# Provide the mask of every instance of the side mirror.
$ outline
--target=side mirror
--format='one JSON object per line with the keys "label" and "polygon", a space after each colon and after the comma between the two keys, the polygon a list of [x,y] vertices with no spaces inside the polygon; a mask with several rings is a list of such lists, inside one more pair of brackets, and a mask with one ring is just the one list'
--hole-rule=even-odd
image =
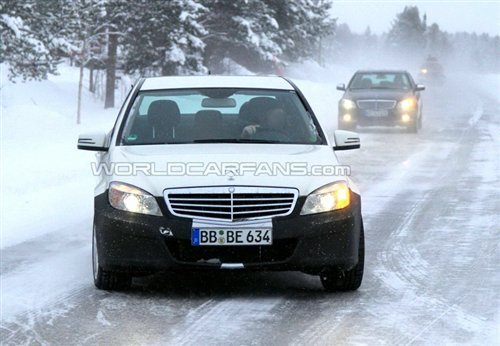
{"label": "side mirror", "polygon": [[102,132],[103,133],[91,133],[83,134],[79,135],[77,148],[81,150],[100,151],[107,151],[108,147],[106,144],[106,133]]}
{"label": "side mirror", "polygon": [[415,90],[417,91],[421,91],[425,90],[425,86],[422,84],[417,84]]}
{"label": "side mirror", "polygon": [[341,91],[345,91],[346,89],[345,84],[343,83],[339,84],[336,86],[337,91],[338,90]]}
{"label": "side mirror", "polygon": [[336,130],[334,133],[335,145],[333,149],[338,151],[339,150],[343,150],[360,149],[360,139],[358,134],[354,132],[342,130]]}

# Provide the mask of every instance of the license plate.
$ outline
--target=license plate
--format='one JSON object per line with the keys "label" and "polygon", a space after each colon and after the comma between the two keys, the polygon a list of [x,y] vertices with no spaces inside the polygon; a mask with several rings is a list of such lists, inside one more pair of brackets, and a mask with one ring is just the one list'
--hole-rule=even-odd
{"label": "license plate", "polygon": [[209,228],[192,228],[192,246],[226,246],[249,245],[272,245],[272,229],[231,229]]}
{"label": "license plate", "polygon": [[386,110],[367,110],[366,112],[366,116],[373,117],[384,117],[388,116],[388,111]]}

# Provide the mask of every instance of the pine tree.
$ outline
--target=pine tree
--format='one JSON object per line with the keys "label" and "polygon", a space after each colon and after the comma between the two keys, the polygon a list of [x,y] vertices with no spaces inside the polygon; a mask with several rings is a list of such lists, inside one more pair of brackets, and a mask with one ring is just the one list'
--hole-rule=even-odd
{"label": "pine tree", "polygon": [[205,48],[205,44],[200,37],[206,34],[206,31],[197,19],[206,11],[205,7],[194,1],[187,0],[157,1],[152,2],[143,0],[128,3],[124,6],[127,16],[123,24],[127,28],[122,40],[124,55],[124,63],[126,71],[130,73],[138,73],[145,76],[170,75],[197,73],[205,73],[207,70],[203,63],[203,52]]}
{"label": "pine tree", "polygon": [[412,56],[422,54],[426,43],[424,34],[426,25],[424,21],[420,19],[418,7],[414,6],[406,6],[402,12],[396,15],[396,17],[388,34],[387,39],[390,46],[395,51],[407,56]]}
{"label": "pine tree", "polygon": [[206,43],[205,56],[205,63],[214,72],[218,73],[223,72],[224,67],[222,63],[224,58],[229,58],[252,70],[257,71],[271,65],[282,52],[281,48],[277,42],[279,28],[272,10],[263,2],[259,0],[234,1],[230,0],[206,0],[202,2],[208,10],[201,20],[208,32],[202,39]]}
{"label": "pine tree", "polygon": [[426,40],[426,47],[427,55],[437,56],[441,58],[445,58],[450,52],[451,47],[448,39],[447,34],[441,31],[438,24],[434,23],[427,27],[425,34]]}
{"label": "pine tree", "polygon": [[68,46],[62,35],[62,19],[61,2],[55,1],[42,2],[33,0],[20,1],[12,0],[8,0],[0,2],[0,62],[8,63],[9,79],[14,80],[19,77],[25,80],[34,79],[38,80],[47,78],[48,75],[56,72],[60,56],[59,52]]}
{"label": "pine tree", "polygon": [[321,38],[331,34],[335,26],[335,20],[330,17],[329,12],[331,6],[330,2],[321,0],[319,1],[306,0],[286,1],[262,0],[273,10],[279,29],[279,37],[277,41],[283,51],[284,58],[289,61],[297,61],[301,59],[314,56],[320,48]]}

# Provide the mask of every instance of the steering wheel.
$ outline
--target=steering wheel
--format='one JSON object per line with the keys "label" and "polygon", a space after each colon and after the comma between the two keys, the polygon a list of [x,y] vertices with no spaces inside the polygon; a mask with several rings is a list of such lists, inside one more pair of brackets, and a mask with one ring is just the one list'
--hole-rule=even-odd
{"label": "steering wheel", "polygon": [[288,134],[287,134],[283,131],[276,129],[258,127],[256,133],[253,137],[257,139],[275,140],[282,141],[290,141],[290,138]]}

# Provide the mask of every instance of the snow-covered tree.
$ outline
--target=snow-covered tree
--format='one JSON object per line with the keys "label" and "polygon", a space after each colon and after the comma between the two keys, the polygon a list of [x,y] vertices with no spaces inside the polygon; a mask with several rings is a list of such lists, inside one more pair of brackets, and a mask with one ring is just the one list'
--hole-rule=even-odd
{"label": "snow-covered tree", "polygon": [[312,57],[316,55],[321,46],[321,38],[328,36],[332,33],[335,27],[335,20],[331,18],[329,13],[331,5],[330,1],[316,0],[304,0],[286,1],[262,0],[273,10],[279,29],[279,37],[277,41],[282,50],[285,59],[291,61],[297,61],[303,58]]}
{"label": "snow-covered tree", "polygon": [[460,33],[449,34],[447,35],[454,52],[460,52],[460,54],[455,54],[454,57],[460,68],[465,69],[469,69],[482,72],[500,72],[500,36],[497,35],[493,37],[487,34],[483,34],[479,35],[475,33],[459,32]]}
{"label": "snow-covered tree", "polygon": [[187,74],[196,73],[206,73],[207,70],[203,62],[203,52],[206,44],[199,38],[207,34],[205,28],[199,21],[200,16],[206,12],[206,8],[194,0],[150,1],[142,0],[128,3],[125,6],[127,17],[124,24],[127,29],[124,33],[122,42],[124,54],[123,58],[126,70],[131,73],[136,72],[144,76]]}
{"label": "snow-covered tree", "polygon": [[392,48],[397,52],[407,56],[412,56],[422,54],[426,44],[425,36],[426,22],[420,18],[418,7],[414,6],[405,6],[403,12],[397,14],[390,30],[388,33],[387,38],[389,45]]}
{"label": "snow-covered tree", "polygon": [[310,57],[319,58],[322,44],[320,39],[331,33],[334,26],[334,22],[329,15],[330,2],[320,0],[274,1],[270,0],[203,0],[203,4],[208,10],[201,21],[209,33],[202,38],[206,44],[205,55],[205,63],[216,72],[223,70],[222,62],[224,58],[229,58],[251,70],[258,71],[271,72],[276,63],[283,61],[296,61],[302,58]]}
{"label": "snow-covered tree", "polygon": [[99,0],[78,0],[73,2],[67,1],[64,8],[65,20],[65,24],[67,28],[67,38],[74,47],[69,53],[75,60],[79,67],[79,75],[77,107],[77,125],[81,120],[81,100],[82,96],[84,68],[92,62],[95,52],[95,47],[101,47],[105,32],[104,33],[105,26],[103,12],[103,2]]}
{"label": "snow-covered tree", "polygon": [[360,40],[360,45],[359,50],[361,55],[363,51],[366,52],[373,52],[377,51],[378,47],[378,39],[377,35],[373,34],[371,30],[370,26],[367,26]]}
{"label": "snow-covered tree", "polygon": [[8,64],[10,79],[14,80],[18,78],[27,79],[45,79],[48,74],[56,72],[60,52],[68,46],[63,34],[63,28],[64,22],[62,18],[61,3],[56,1],[43,2],[32,0],[19,1],[13,0],[0,1],[0,61]]}
{"label": "snow-covered tree", "polygon": [[279,27],[277,22],[274,18],[274,12],[264,2],[257,0],[236,1],[232,0],[206,0],[202,2],[208,10],[200,20],[208,31],[202,38],[206,45],[205,54],[205,63],[213,72],[222,73],[224,67],[222,63],[225,58],[229,58],[252,70],[262,70],[266,65],[270,67],[282,51],[277,41],[279,34]]}
{"label": "snow-covered tree", "polygon": [[427,54],[444,58],[451,53],[451,46],[448,38],[448,34],[440,30],[439,25],[434,23],[427,27],[425,34],[426,42],[426,48]]}

